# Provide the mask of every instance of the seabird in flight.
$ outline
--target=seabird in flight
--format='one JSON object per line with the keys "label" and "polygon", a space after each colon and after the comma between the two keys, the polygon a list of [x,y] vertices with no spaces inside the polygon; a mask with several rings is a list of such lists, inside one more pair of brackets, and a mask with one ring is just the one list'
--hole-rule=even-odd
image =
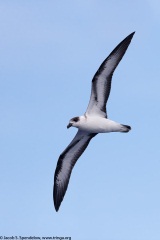
{"label": "seabird in flight", "polygon": [[87,147],[92,138],[96,136],[98,133],[121,132],[129,132],[131,129],[131,127],[127,125],[121,124],[111,120],[107,118],[106,104],[110,94],[112,77],[114,71],[124,55],[128,47],[135,32],[133,32],[122,41],[117,46],[103,62],[95,74],[92,80],[92,84],[90,100],[86,111],[83,116],[75,117],[70,120],[67,128],[72,126],[78,128],[77,133],[67,148],[63,151],[59,157],[56,168],[54,178],[54,187],[53,194],[54,204],[56,211],[58,211],[67,189],[71,173],[73,168],[75,164],[78,159],[82,154]]}

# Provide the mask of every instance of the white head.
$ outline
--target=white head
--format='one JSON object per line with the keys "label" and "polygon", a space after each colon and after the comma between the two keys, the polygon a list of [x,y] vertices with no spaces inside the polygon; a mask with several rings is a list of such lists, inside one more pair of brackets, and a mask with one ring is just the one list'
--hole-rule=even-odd
{"label": "white head", "polygon": [[70,128],[71,126],[75,127],[79,127],[80,117],[75,117],[71,119],[70,118],[69,125],[68,123],[67,128]]}

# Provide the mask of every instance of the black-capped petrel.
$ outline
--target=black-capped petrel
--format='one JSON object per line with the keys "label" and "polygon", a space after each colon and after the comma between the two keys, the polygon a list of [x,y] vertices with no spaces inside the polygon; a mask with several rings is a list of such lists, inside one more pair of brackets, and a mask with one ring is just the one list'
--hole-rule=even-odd
{"label": "black-capped petrel", "polygon": [[127,125],[121,124],[111,120],[107,118],[106,104],[110,93],[112,77],[114,71],[124,55],[128,47],[135,32],[133,32],[122,41],[118,45],[103,62],[100,66],[98,70],[95,74],[92,80],[92,84],[90,100],[86,111],[83,116],[75,117],[70,120],[67,128],[72,126],[78,128],[78,132],[73,139],[66,149],[63,151],[59,157],[56,168],[54,178],[54,189],[53,191],[54,205],[57,212],[66,192],[72,170],[75,164],[78,159],[82,154],[87,147],[91,139],[99,133],[120,132],[129,132],[131,129],[131,127]]}

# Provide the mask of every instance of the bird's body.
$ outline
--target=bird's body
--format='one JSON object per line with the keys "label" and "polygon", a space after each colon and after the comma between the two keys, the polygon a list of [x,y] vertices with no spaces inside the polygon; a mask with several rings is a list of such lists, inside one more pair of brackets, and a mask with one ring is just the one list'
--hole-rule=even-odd
{"label": "bird's body", "polygon": [[90,100],[86,111],[84,115],[79,117],[75,117],[70,120],[67,128],[72,126],[78,128],[78,132],[73,139],[66,149],[63,151],[59,157],[56,168],[54,178],[54,189],[53,193],[54,203],[56,211],[58,210],[66,192],[70,178],[71,173],[74,166],[79,157],[80,157],[88,145],[92,138],[96,136],[98,133],[121,132],[127,132],[131,130],[130,126],[118,123],[107,118],[106,104],[110,93],[111,87],[112,76],[115,69],[124,55],[129,45],[134,34],[133,32],[121,42],[117,46],[104,61],[99,68],[95,74],[92,80],[92,86]]}
{"label": "bird's body", "polygon": [[98,116],[86,116],[84,115],[79,117],[79,121],[74,124],[74,127],[77,127],[79,130],[90,133],[101,133],[118,132],[128,132],[130,129],[130,127],[116,122],[104,117]]}

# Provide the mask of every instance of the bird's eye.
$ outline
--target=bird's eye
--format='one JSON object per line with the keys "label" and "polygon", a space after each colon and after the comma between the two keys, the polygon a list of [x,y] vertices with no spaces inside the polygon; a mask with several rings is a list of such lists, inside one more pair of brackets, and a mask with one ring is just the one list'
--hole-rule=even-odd
{"label": "bird's eye", "polygon": [[79,117],[75,117],[73,118],[72,119],[73,122],[78,122],[79,121]]}

